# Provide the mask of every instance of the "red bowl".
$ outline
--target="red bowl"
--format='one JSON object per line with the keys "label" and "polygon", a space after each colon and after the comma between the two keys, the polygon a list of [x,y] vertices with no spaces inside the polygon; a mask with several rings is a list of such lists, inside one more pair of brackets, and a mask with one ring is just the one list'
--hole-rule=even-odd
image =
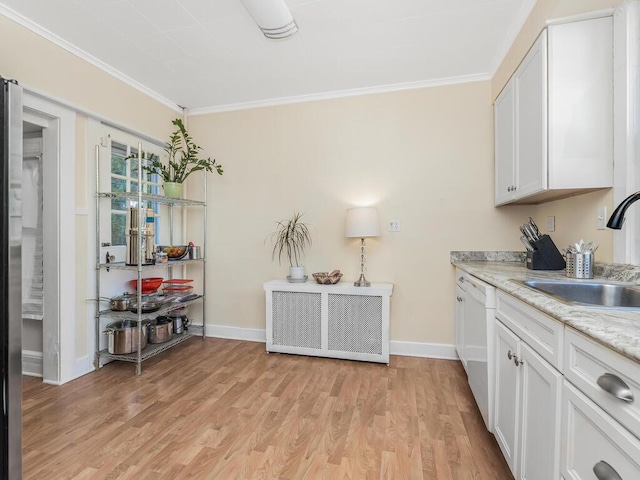
{"label": "red bowl", "polygon": [[[159,288],[162,283],[164,279],[163,277],[151,277],[147,278],[142,278],[142,289],[141,294],[149,294],[155,292]],[[138,286],[137,278],[133,280],[129,281],[129,285],[134,289],[137,290]]]}

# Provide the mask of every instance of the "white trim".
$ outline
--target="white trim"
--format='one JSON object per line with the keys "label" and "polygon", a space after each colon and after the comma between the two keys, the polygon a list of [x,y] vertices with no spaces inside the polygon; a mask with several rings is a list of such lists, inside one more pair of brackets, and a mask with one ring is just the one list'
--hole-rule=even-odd
{"label": "white trim", "polygon": [[444,344],[401,341],[390,341],[390,353],[394,355],[433,358],[455,360],[460,360],[456,352],[455,345],[451,344]]}
{"label": "white trim", "polygon": [[81,208],[76,208],[75,211],[75,215],[78,216],[88,216],[89,214],[89,209],[85,207]]}
{"label": "white trim", "polygon": [[6,17],[45,39],[51,42],[85,61],[126,84],[177,112],[182,113],[182,108],[174,102],[145,86],[123,73],[65,40],[15,11],[0,2],[0,14]]}
{"label": "white trim", "polygon": [[220,325],[213,325],[207,324],[205,328],[206,334],[207,337],[228,339],[241,340],[255,342],[266,343],[266,329],[258,329]]}
{"label": "white trim", "polygon": [[[395,355],[442,359],[459,360],[455,350],[455,346],[451,344],[441,344],[416,342],[390,341],[390,354]],[[266,329],[259,329],[206,324],[206,336],[212,338],[218,338],[239,340],[255,342],[266,343]]]}
{"label": "white trim", "polygon": [[25,376],[37,377],[42,378],[43,376],[43,353],[35,351],[27,350],[22,350],[22,375]]}
{"label": "white trim", "polygon": [[265,107],[316,101],[390,92],[459,84],[491,80],[492,76],[488,73],[467,75],[430,80],[370,87],[346,90],[317,93],[289,97],[285,97],[241,103],[207,107],[187,109],[187,116],[193,116]]}
{"label": "white trim", "polygon": [[73,376],[73,364],[75,360],[76,324],[79,320],[75,315],[75,286],[74,279],[76,262],[74,256],[65,254],[75,249],[75,177],[62,173],[75,170],[76,148],[76,113],[25,91],[22,108],[47,121],[48,126],[43,130],[43,146],[45,155],[50,155],[52,161],[44,164],[44,177],[43,192],[45,204],[44,209],[44,230],[50,238],[45,242],[44,253],[45,262],[44,271],[44,300],[49,312],[43,324],[43,360],[43,374],[47,381],[54,383],[63,383]]}
{"label": "white trim", "polygon": [[552,19],[548,19],[546,22],[547,26],[562,24],[595,19],[604,17],[608,17],[613,16],[615,9],[613,8],[608,8],[564,17]]}
{"label": "white trim", "polygon": [[537,1],[538,0],[526,0],[518,13],[504,39],[500,48],[499,48],[490,65],[491,79],[494,76],[500,66],[503,62],[524,25]]}
{"label": "white trim", "polygon": [[[48,102],[56,104],[64,108],[72,110],[76,113],[99,122],[109,127],[115,128],[128,134],[134,135],[143,140],[162,147],[165,145],[165,140],[150,136],[132,129],[120,123],[111,120],[104,116],[89,110],[83,108],[73,103],[59,97],[54,96],[48,93],[33,87],[20,83],[24,91]],[[177,112],[184,116],[184,111],[181,109]]]}
{"label": "white trim", "polygon": [[93,357],[89,355],[83,357],[76,359],[74,367],[74,377],[68,380],[73,380],[96,370],[93,364]]}
{"label": "white trim", "polygon": [[[640,38],[640,2],[628,0],[615,10],[614,19],[614,184],[613,195],[614,207],[630,194],[640,189],[640,114],[640,88],[637,83],[640,76],[640,48],[637,43]],[[637,226],[640,222],[640,211],[636,206],[627,212],[624,227],[619,231],[613,231],[613,259],[615,263],[637,264],[640,257],[640,240],[636,234]]]}

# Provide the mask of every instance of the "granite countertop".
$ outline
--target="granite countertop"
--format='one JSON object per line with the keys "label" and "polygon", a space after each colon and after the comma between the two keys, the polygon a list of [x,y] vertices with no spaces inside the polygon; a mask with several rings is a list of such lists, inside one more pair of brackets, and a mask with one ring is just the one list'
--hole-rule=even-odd
{"label": "granite countertop", "polygon": [[[451,252],[451,263],[455,266],[538,309],[544,313],[568,325],[610,348],[635,361],[640,363],[640,311],[619,310],[581,306],[567,304],[513,281],[532,279],[567,279],[563,271],[544,271],[527,269],[522,261],[522,254],[518,252],[491,252],[484,258],[480,252]],[[640,283],[640,267],[628,265],[615,265],[597,264],[594,269],[595,279],[604,279]]]}

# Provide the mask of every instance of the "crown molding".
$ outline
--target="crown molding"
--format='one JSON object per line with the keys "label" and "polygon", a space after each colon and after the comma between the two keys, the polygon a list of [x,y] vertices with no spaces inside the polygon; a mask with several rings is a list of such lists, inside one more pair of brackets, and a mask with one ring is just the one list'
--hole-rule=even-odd
{"label": "crown molding", "polygon": [[174,102],[161,95],[97,58],[72,44],[8,7],[0,2],[0,14],[47,40],[62,48],[73,55],[83,60],[153,99],[166,106],[178,113],[183,113],[183,109]]}
{"label": "crown molding", "polygon": [[317,101],[373,94],[387,93],[391,92],[449,85],[491,80],[491,75],[487,73],[476,74],[422,81],[353,89],[318,93],[303,95],[263,100],[241,103],[207,107],[187,109],[187,116],[193,116],[273,106]]}
{"label": "crown molding", "polygon": [[491,77],[495,76],[496,72],[503,62],[534,7],[538,0],[525,0],[522,6],[503,41],[501,47],[497,52],[492,61],[490,67]]}

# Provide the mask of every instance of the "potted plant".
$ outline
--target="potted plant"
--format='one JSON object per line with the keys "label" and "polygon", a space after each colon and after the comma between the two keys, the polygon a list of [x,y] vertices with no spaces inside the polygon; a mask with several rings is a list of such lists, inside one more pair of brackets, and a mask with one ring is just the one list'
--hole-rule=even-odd
{"label": "potted plant", "polygon": [[304,249],[312,243],[308,224],[301,221],[302,214],[295,213],[290,219],[278,221],[276,229],[270,236],[273,242],[272,259],[278,258],[279,264],[281,264],[283,255],[288,259],[290,264],[288,280],[293,283],[302,282],[306,281],[305,267],[299,263],[304,253]]}
{"label": "potted plant", "polygon": [[191,173],[201,170],[206,170],[210,172],[216,171],[219,175],[223,174],[222,166],[209,158],[198,158],[202,148],[194,143],[192,138],[188,133],[181,119],[177,118],[171,122],[178,128],[171,135],[169,140],[165,145],[164,149],[169,156],[169,164],[164,164],[156,156],[142,168],[148,172],[159,175],[164,183],[163,188],[167,197],[180,198],[182,194],[182,184]]}

